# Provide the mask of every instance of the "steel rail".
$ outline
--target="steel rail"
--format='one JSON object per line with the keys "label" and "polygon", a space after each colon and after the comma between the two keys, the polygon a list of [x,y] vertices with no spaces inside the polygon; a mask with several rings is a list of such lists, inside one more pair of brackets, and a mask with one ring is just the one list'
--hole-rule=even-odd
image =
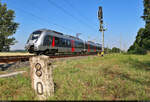
{"label": "steel rail", "polygon": [[[12,62],[16,62],[21,61],[19,62],[29,61],[29,58],[34,56],[38,56],[36,55],[26,55],[22,56],[18,55],[20,56],[0,56],[0,63],[7,63]],[[84,56],[95,55],[97,54],[87,54],[81,55],[83,54],[78,54],[76,55],[50,55],[49,57],[53,59],[58,58],[72,57]]]}

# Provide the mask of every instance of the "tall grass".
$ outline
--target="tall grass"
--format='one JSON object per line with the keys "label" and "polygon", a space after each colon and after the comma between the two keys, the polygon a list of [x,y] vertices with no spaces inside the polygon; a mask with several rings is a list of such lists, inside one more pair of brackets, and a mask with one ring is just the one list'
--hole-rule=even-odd
{"label": "tall grass", "polygon": [[[62,61],[62,60],[58,61],[54,63],[56,66],[53,71],[53,74],[55,86],[55,92],[53,97],[49,97],[49,100],[146,100],[150,99],[150,64],[150,55],[132,55],[114,54],[110,54],[112,55],[107,55],[104,57],[91,56],[80,59],[70,59]],[[9,99],[16,100],[35,100],[37,99],[35,95],[33,90],[31,88],[31,84],[28,72],[24,74],[16,77],[10,78],[0,79],[0,92],[0,99],[9,100]],[[14,94],[17,93],[19,94]]]}

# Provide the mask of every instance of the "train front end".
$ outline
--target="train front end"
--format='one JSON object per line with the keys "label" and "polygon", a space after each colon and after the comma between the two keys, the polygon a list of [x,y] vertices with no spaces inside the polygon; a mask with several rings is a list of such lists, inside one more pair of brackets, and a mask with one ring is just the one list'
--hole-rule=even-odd
{"label": "train front end", "polygon": [[36,31],[32,33],[27,41],[26,46],[25,44],[25,48],[29,53],[33,53],[38,51],[39,49],[38,50],[39,44],[39,43],[38,39],[40,38],[42,31]]}

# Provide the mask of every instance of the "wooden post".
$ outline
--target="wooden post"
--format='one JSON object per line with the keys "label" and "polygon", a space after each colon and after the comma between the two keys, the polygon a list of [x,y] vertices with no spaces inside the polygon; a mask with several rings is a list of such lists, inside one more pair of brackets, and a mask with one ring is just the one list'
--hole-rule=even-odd
{"label": "wooden post", "polygon": [[30,66],[31,66],[30,70],[32,85],[33,90],[34,88],[36,95],[37,93],[37,97],[41,100],[46,100],[48,97],[53,96],[54,92],[54,85],[52,75],[52,60],[49,60],[51,59],[47,56],[41,55],[42,56],[37,56],[30,58]]}

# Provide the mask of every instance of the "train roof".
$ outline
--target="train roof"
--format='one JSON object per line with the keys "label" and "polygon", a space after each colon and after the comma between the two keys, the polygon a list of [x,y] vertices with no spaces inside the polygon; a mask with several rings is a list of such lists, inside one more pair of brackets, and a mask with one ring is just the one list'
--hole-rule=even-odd
{"label": "train roof", "polygon": [[[53,32],[56,34],[66,37],[77,40],[83,41],[83,40],[74,36],[69,35],[61,33],[62,32],[58,32],[54,30],[47,29],[43,28],[45,29],[40,29],[35,31],[40,31]],[[101,46],[101,44],[90,41],[86,41],[84,42],[88,42],[88,43],[96,45]]]}
{"label": "train roof", "polygon": [[40,29],[35,31],[41,31],[54,32],[56,34],[61,35],[65,37],[71,38],[76,40],[80,40],[83,41],[83,40],[74,36],[69,35],[61,33],[62,32],[58,32],[54,30],[44,29]]}
{"label": "train roof", "polygon": [[93,42],[94,41],[85,41],[85,42],[90,44],[92,45],[103,46],[101,44]]}
{"label": "train roof", "polygon": [[81,40],[84,41],[82,39],[69,35],[63,35],[70,38],[72,38],[77,40]]}
{"label": "train roof", "polygon": [[86,42],[90,43],[95,44],[95,42],[89,41]]}
{"label": "train roof", "polygon": [[60,35],[62,35],[64,34],[53,30],[45,29],[40,29],[35,31],[42,31],[53,32]]}
{"label": "train roof", "polygon": [[102,44],[96,43],[98,46],[102,46]]}

